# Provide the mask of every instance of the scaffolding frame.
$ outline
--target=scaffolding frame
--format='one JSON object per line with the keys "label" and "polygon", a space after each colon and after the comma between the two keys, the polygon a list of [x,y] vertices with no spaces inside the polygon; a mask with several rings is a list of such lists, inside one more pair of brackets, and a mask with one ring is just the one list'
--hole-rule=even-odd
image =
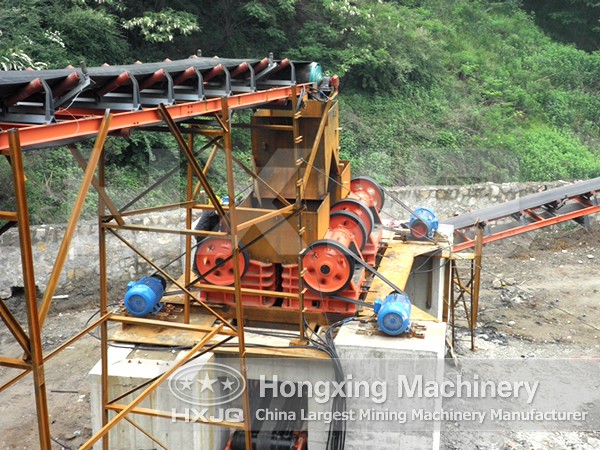
{"label": "scaffolding frame", "polygon": [[473,253],[456,253],[452,252],[447,256],[448,262],[445,268],[445,282],[443,319],[451,325],[451,344],[454,349],[456,341],[456,321],[457,311],[461,306],[469,329],[471,350],[476,351],[476,340],[475,331],[477,327],[479,304],[480,286],[484,238],[484,223],[478,222],[475,227],[477,232],[473,241],[475,246]]}
{"label": "scaffolding frame", "polygon": [[[226,162],[227,188],[229,198],[236,199],[233,167],[236,162],[255,180],[274,190],[261,177],[235,158],[232,152],[232,110],[263,106],[275,101],[285,101],[292,105],[291,114],[295,155],[302,138],[298,135],[299,97],[309,85],[292,85],[244,94],[177,105],[164,106],[132,112],[99,115],[52,124],[11,129],[0,135],[0,155],[5,155],[11,164],[16,202],[16,212],[0,211],[0,219],[9,222],[0,232],[4,232],[13,224],[18,225],[28,323],[27,333],[4,302],[0,299],[0,316],[24,352],[23,359],[0,355],[0,365],[22,371],[0,386],[0,393],[25,377],[28,373],[33,372],[40,449],[51,449],[51,439],[44,371],[44,363],[95,328],[100,327],[102,406],[102,428],[80,448],[88,449],[101,440],[103,449],[109,449],[109,433],[121,420],[125,420],[163,448],[164,444],[126,416],[131,413],[172,419],[172,413],[139,407],[141,402],[182,365],[234,338],[238,339],[240,371],[245,381],[247,377],[246,350],[244,336],[244,307],[241,298],[244,293],[276,294],[280,297],[299,299],[298,321],[300,332],[299,346],[305,342],[305,312],[302,304],[303,290],[296,294],[242,288],[237,256],[241,252],[236,231],[250,223],[238,223],[235,200],[226,209],[221,206],[205,175],[220,147],[224,151]],[[121,130],[162,123],[166,125],[186,158],[187,172],[186,202],[129,211],[122,211],[154,188],[156,183],[119,211],[105,189],[104,145],[108,135]],[[84,176],[39,309],[37,303],[26,189],[22,158],[24,148],[49,147],[88,138],[93,135],[97,138],[87,163],[74,145],[69,147],[74,158],[84,171]],[[99,260],[100,282],[100,318],[46,355],[42,353],[41,330],[49,312],[54,294],[89,191],[92,185],[98,194]],[[113,399],[109,399],[108,358],[108,326],[110,322],[168,327],[174,330],[186,330],[204,333],[204,337],[176,364],[157,378]],[[108,311],[107,235],[117,238],[184,292],[184,323],[124,316]],[[235,280],[233,287],[199,284],[195,286],[213,291],[235,293],[235,326],[190,291],[191,237],[198,236],[226,236],[232,242]],[[185,285],[180,284],[120,234],[121,230],[179,234],[184,236],[187,256],[185,263]],[[140,214],[182,207],[186,209],[185,230],[176,230],[127,224],[124,219]],[[191,230],[193,210],[208,208],[194,201],[201,186],[228,228],[227,232],[216,232]],[[301,176],[301,159],[298,159],[295,203],[287,203],[279,210],[263,210],[261,216],[249,221],[254,224],[280,216],[284,218],[299,214],[303,206],[302,192],[310,173],[309,169]],[[244,430],[246,448],[251,449],[249,392],[245,390],[243,400],[244,422],[210,421],[205,423]],[[189,125],[190,135],[186,141],[177,121],[210,114],[219,123],[219,129],[204,130],[196,125]],[[190,324],[190,313],[192,297],[221,323],[210,327]],[[204,168],[199,166],[194,150],[194,133],[212,139],[202,150],[215,144]],[[123,397],[143,388],[143,392],[127,405],[118,403]],[[314,153],[324,131],[321,125],[315,138]],[[302,221],[298,219],[299,230],[298,243],[302,251]],[[118,414],[109,419],[110,410]],[[193,186],[194,177],[198,178],[198,185]],[[327,107],[322,122],[326,123]],[[218,335],[223,340],[213,342]]]}

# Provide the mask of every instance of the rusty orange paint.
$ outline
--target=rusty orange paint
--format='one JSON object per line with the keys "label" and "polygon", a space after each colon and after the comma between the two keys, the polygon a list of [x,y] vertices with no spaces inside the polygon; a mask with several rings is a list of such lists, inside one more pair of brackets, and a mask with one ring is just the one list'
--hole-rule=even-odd
{"label": "rusty orange paint", "polygon": [[[588,215],[600,212],[600,205],[597,205],[568,213],[563,215],[541,220],[522,226],[484,237],[482,242],[485,244],[531,231],[553,225],[571,220]],[[475,242],[472,240],[460,243],[453,246],[452,250],[456,252],[465,250],[474,246]]]}
{"label": "rusty orange paint", "polygon": [[[20,128],[21,146],[25,148],[40,146],[50,147],[69,140],[81,140],[94,137],[98,134],[102,121],[102,115],[97,111],[86,111],[91,117],[45,125],[31,126]],[[242,109],[288,98],[292,95],[292,87],[287,86],[257,92],[235,95],[225,99],[229,109]],[[111,123],[109,132],[113,133],[123,129],[160,124],[162,120],[157,108],[150,108],[137,111],[130,111],[114,114]],[[207,100],[167,106],[166,108],[173,119],[177,121],[197,116],[216,113],[222,110],[222,98],[213,98]],[[4,133],[0,133],[0,154],[7,154],[9,147],[8,136]],[[62,116],[67,118],[72,110],[65,110]],[[86,110],[77,110],[77,114],[84,114]],[[10,128],[17,128],[14,124]]]}

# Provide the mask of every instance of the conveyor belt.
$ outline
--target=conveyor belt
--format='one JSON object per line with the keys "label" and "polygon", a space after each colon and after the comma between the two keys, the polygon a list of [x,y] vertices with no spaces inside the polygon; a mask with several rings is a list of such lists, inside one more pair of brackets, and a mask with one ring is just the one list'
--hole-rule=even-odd
{"label": "conveyor belt", "polygon": [[107,66],[88,68],[84,67],[58,70],[28,71],[0,71],[0,126],[5,129],[12,124],[45,124],[54,122],[60,114],[64,117],[82,116],[94,111],[102,111],[108,108],[114,111],[127,111],[138,110],[144,107],[154,107],[161,103],[168,105],[184,102],[200,101],[207,98],[227,96],[310,82],[317,64],[313,62],[264,59],[232,59],[197,57],[187,59],[154,63]]}
{"label": "conveyor belt", "polygon": [[[490,242],[570,220],[574,220],[581,223],[584,216],[600,212],[600,203],[595,193],[600,191],[600,177],[557,188],[547,190],[498,205],[443,220],[443,223],[455,226],[455,252],[474,246],[472,229],[478,222],[486,225],[485,243]],[[489,224],[492,222],[508,218],[514,219],[510,222],[499,224]]]}
{"label": "conveyor belt", "polygon": [[162,120],[156,109],[159,104],[164,104],[175,121],[188,119],[221,111],[223,98],[227,98],[227,107],[231,109],[264,106],[274,102],[286,101],[295,91],[298,96],[307,85],[316,87],[321,72],[318,64],[313,62],[264,59],[230,59],[192,57],[182,60],[156,63],[42,71],[12,71],[0,72],[0,155],[8,150],[8,136],[3,131],[18,127],[21,146],[25,149],[52,147],[91,138],[98,133],[105,109],[109,109],[113,114],[109,132],[113,133],[138,127],[158,125]]}

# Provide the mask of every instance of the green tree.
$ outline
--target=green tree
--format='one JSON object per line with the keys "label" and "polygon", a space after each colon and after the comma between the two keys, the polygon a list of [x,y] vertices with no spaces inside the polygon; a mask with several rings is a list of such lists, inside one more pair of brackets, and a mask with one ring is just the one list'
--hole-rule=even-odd
{"label": "green tree", "polygon": [[526,9],[535,13],[536,22],[553,37],[567,43],[574,43],[580,48],[589,51],[595,51],[600,49],[600,3],[596,0],[524,0],[523,4]]}

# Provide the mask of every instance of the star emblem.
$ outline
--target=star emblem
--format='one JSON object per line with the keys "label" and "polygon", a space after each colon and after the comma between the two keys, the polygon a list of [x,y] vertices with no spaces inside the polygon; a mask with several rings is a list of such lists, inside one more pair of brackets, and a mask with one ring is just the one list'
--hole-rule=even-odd
{"label": "star emblem", "polygon": [[202,380],[198,380],[202,387],[200,392],[203,392],[208,389],[209,390],[214,393],[213,384],[218,381],[216,380],[218,379],[213,379],[209,377],[208,373],[205,373],[204,377]]}
{"label": "star emblem", "polygon": [[192,380],[189,379],[189,378],[185,378],[181,380],[179,380],[181,384],[181,390],[191,390]]}
{"label": "star emblem", "polygon": [[230,390],[234,389],[232,387],[235,383],[228,378],[227,376],[226,381],[221,382],[222,385],[224,390]]}

